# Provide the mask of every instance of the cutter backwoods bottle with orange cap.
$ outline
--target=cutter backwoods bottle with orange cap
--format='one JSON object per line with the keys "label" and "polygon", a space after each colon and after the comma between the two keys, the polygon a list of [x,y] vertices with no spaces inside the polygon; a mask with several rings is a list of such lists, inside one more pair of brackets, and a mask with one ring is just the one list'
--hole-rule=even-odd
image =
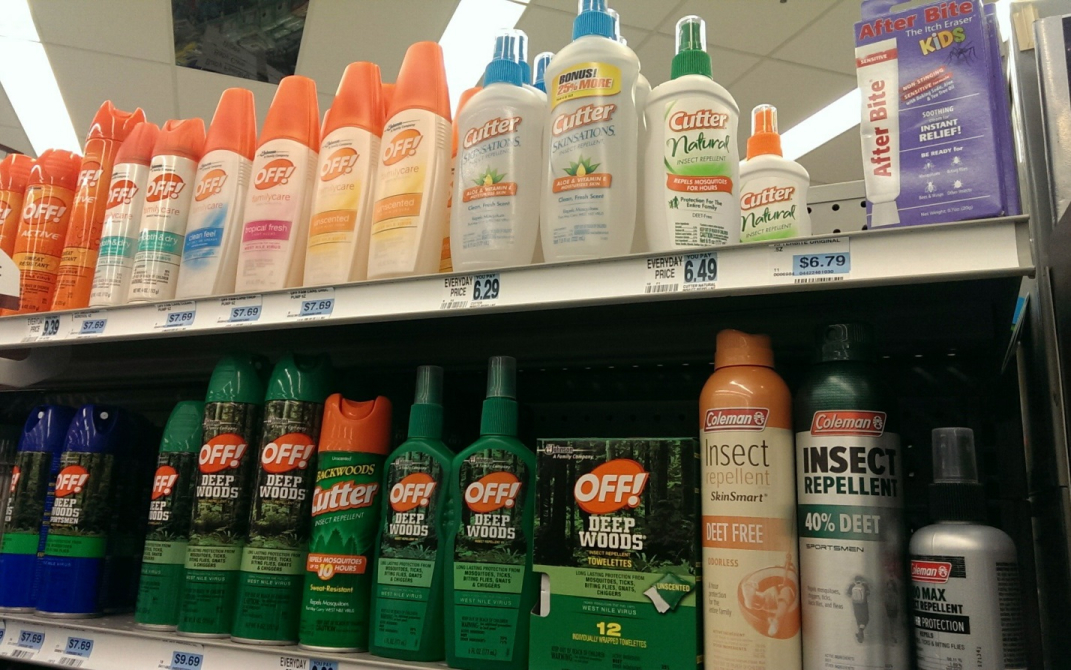
{"label": "cutter backwoods bottle with orange cap", "polygon": [[699,396],[702,439],[702,554],[704,599],[705,667],[709,670],[773,668],[788,670],[801,668],[800,625],[794,451],[791,396],[787,386],[773,368],[773,354],[768,337],[727,330],[718,333],[714,372]]}

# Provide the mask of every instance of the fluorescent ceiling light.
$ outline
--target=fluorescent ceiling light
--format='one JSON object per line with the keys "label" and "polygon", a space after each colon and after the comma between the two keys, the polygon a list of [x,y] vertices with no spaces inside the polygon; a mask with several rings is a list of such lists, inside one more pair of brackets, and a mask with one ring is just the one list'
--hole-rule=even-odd
{"label": "fluorescent ceiling light", "polygon": [[784,158],[795,160],[856,126],[860,123],[861,97],[858,87],[782,134],[782,145]]}
{"label": "fluorescent ceiling light", "polygon": [[443,50],[452,110],[456,111],[457,105],[463,91],[475,85],[480,79],[493,54],[494,44],[493,37],[502,30],[514,28],[526,8],[528,0],[460,0],[439,42]]}
{"label": "fluorescent ceiling light", "polygon": [[1010,40],[1012,35],[1011,0],[1000,0],[996,3],[995,12],[998,24],[998,29],[1002,43]]}
{"label": "fluorescent ceiling light", "polygon": [[36,155],[50,147],[81,153],[81,146],[61,94],[52,68],[35,27],[27,0],[10,0],[5,4],[3,16],[0,20],[0,82]]}

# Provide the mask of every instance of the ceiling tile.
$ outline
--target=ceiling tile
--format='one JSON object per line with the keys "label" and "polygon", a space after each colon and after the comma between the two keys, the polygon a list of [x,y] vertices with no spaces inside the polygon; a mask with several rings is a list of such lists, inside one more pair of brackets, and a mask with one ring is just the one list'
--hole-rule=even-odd
{"label": "ceiling tile", "polygon": [[[546,51],[556,52],[571,42],[573,16],[564,12],[530,5],[521,17],[516,27],[526,33],[529,39],[529,59],[533,60],[536,54]],[[623,29],[623,36],[633,48],[641,48],[652,34],[648,31],[625,25]]]}
{"label": "ceiling tile", "polygon": [[[670,79],[671,67],[675,46],[675,39],[655,32],[643,45],[638,52],[642,65],[642,71],[654,87]],[[727,87],[761,60],[760,57],[738,52],[722,50],[715,47],[707,47],[712,57],[713,74],[715,81]]]}
{"label": "ceiling tile", "polygon": [[178,102],[177,114],[182,118],[201,117],[209,125],[220,97],[225,89],[233,87],[241,87],[253,90],[258,130],[262,125],[275,93],[277,85],[183,67],[176,67]]}
{"label": "ceiling tile", "polygon": [[21,124],[4,90],[0,86],[0,126],[21,127]]}
{"label": "ceiling tile", "polygon": [[[779,126],[782,133],[856,87],[855,77],[765,58],[744,77],[727,86],[738,102],[744,116],[759,104],[772,104],[778,108]],[[750,133],[750,119],[746,118],[747,126]]]}
{"label": "ceiling tile", "polygon": [[661,24],[659,31],[673,36],[677,20],[686,15],[697,15],[706,20],[708,44],[762,55],[767,55],[827,10],[836,5],[839,0],[750,0],[688,0]]}
{"label": "ceiling tile", "polygon": [[35,156],[32,146],[21,127],[6,127],[0,127],[0,144],[31,156]]}
{"label": "ceiling tile", "polygon": [[863,178],[861,155],[861,142],[858,127],[854,127],[837,137],[800,158],[798,162],[806,168],[811,175],[812,183],[835,183],[858,180]]}
{"label": "ceiling tile", "polygon": [[[662,23],[673,11],[678,3],[676,0],[611,0],[610,5],[619,12],[621,21],[624,26],[633,26],[651,30]],[[579,4],[577,0],[532,0],[531,5],[553,8],[569,16],[570,24],[570,37],[572,18],[576,16]],[[631,41],[626,32],[626,38]]]}
{"label": "ceiling tile", "polygon": [[174,43],[171,20],[171,2],[167,0],[29,0],[35,23],[42,42],[166,63],[174,63]]}
{"label": "ceiling tile", "polygon": [[855,47],[853,26],[860,18],[859,3],[848,0],[843,0],[835,8],[810,25],[772,53],[773,57],[802,64],[841,72],[855,76],[854,51]]}

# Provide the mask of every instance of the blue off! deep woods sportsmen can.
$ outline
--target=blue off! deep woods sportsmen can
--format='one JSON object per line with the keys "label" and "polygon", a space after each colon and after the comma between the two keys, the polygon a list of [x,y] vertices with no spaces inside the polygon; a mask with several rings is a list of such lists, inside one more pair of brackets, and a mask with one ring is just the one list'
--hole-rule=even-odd
{"label": "blue off! deep woods sportsmen can", "polygon": [[56,405],[43,405],[34,408],[25,422],[11,479],[11,495],[5,514],[0,552],[0,609],[7,611],[32,611],[36,604],[36,578],[39,556],[44,550],[48,520],[54,496],[54,484],[66,435],[74,412],[73,408]]}

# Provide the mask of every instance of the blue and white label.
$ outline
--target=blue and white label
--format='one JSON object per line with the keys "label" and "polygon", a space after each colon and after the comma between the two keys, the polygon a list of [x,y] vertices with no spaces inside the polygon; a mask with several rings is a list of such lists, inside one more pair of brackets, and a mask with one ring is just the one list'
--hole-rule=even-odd
{"label": "blue and white label", "polygon": [[491,306],[497,303],[501,295],[501,277],[498,273],[476,275],[473,279],[472,290],[472,297],[470,306],[474,307],[487,306]]}
{"label": "blue and white label", "polygon": [[185,238],[184,245],[184,257],[192,252],[197,252],[203,249],[212,249],[217,248],[221,245],[223,238],[223,229],[220,227],[207,227],[189,233]]}
{"label": "blue and white label", "polygon": [[188,652],[184,651],[173,651],[170,666],[170,670],[200,670],[203,666],[203,655],[199,653]]}
{"label": "blue and white label", "polygon": [[19,648],[30,649],[36,651],[40,651],[44,642],[45,636],[44,632],[31,630],[22,629],[19,633],[17,644]]}
{"label": "blue and white label", "polygon": [[260,320],[263,310],[262,295],[257,294],[237,297],[220,298],[216,323],[226,326],[254,323]]}
{"label": "blue and white label", "polygon": [[107,314],[104,310],[93,310],[91,311],[74,313],[71,317],[71,335],[75,337],[82,337],[97,336],[105,334],[108,321]]}
{"label": "blue and white label", "polygon": [[850,241],[849,237],[838,237],[803,240],[770,244],[770,270],[774,280],[780,283],[810,283],[840,281],[849,277],[852,268],[851,264]]}
{"label": "blue and white label", "polygon": [[332,315],[335,303],[333,287],[290,291],[290,305],[287,312],[287,319],[325,319]]}
{"label": "blue and white label", "polygon": [[338,664],[336,661],[332,661],[316,659],[311,659],[310,661],[309,670],[338,670]]}
{"label": "blue and white label", "polygon": [[705,253],[690,254],[683,256],[683,291],[692,291],[714,289],[718,278],[718,258],[716,252],[703,252]]}
{"label": "blue and white label", "polygon": [[194,324],[196,316],[196,301],[184,301],[183,302],[162,304],[157,306],[156,321],[153,329],[176,330],[182,330],[188,328]]}
{"label": "blue and white label", "polygon": [[85,658],[89,658],[92,652],[94,643],[92,639],[71,636],[67,638],[67,642],[63,654]]}

